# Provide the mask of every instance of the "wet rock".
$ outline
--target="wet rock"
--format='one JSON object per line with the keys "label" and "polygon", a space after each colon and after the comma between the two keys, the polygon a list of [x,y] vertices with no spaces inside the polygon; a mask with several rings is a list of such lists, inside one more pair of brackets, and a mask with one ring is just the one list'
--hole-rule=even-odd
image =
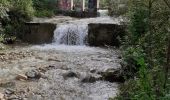
{"label": "wet rock", "polygon": [[5,98],[4,94],[0,93],[0,100],[5,100]]}
{"label": "wet rock", "polygon": [[50,70],[56,69],[56,66],[50,65],[49,66],[40,68],[38,68],[39,71],[43,73],[48,72],[46,71]]}
{"label": "wet rock", "polygon": [[49,69],[45,68],[39,68],[38,70],[43,73],[44,73]]}
{"label": "wet rock", "polygon": [[29,78],[27,76],[22,74],[18,74],[16,77],[16,80],[27,80]]}
{"label": "wet rock", "polygon": [[52,61],[61,62],[61,61],[55,58],[49,58],[48,61]]}
{"label": "wet rock", "polygon": [[70,71],[68,72],[63,74],[64,79],[75,77],[78,77],[77,73]]}
{"label": "wet rock", "polygon": [[122,74],[121,75],[121,70],[117,69],[119,70],[111,69],[109,69],[104,72],[99,73],[101,74],[103,80],[111,82],[124,82],[125,80]]}
{"label": "wet rock", "polygon": [[9,96],[7,100],[21,100],[21,98],[16,95],[12,94],[14,95]]}
{"label": "wet rock", "polygon": [[15,82],[2,82],[4,83],[0,83],[0,87],[5,87],[3,88],[11,87],[9,88],[14,87],[16,86]]}
{"label": "wet rock", "polygon": [[56,69],[56,66],[52,65],[48,65],[50,66],[46,67],[47,71],[48,70]]}
{"label": "wet rock", "polygon": [[48,79],[48,78],[44,73],[40,72],[40,77],[44,79]]}
{"label": "wet rock", "polygon": [[25,75],[29,78],[27,79],[40,79],[41,77],[41,73],[37,70],[31,70],[27,72],[26,73]]}
{"label": "wet rock", "polygon": [[97,81],[97,79],[95,77],[91,76],[87,76],[81,80],[81,82],[86,83],[93,83]]}
{"label": "wet rock", "polygon": [[90,73],[95,73],[96,71],[96,69],[92,69],[91,68]]}
{"label": "wet rock", "polygon": [[5,90],[5,94],[10,95],[14,94],[16,92],[14,91],[16,90],[9,88]]}
{"label": "wet rock", "polygon": [[120,56],[118,56],[118,59],[122,59],[122,57]]}
{"label": "wet rock", "polygon": [[0,53],[0,55],[7,55],[4,53]]}

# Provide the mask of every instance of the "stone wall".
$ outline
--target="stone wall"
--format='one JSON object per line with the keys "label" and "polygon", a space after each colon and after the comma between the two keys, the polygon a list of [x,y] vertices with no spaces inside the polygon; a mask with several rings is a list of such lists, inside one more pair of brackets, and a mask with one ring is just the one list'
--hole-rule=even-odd
{"label": "stone wall", "polygon": [[47,43],[48,43],[52,42],[53,36],[54,33],[53,33],[56,27],[56,24],[50,23],[26,23],[25,26],[25,32],[22,37],[23,41],[30,43],[36,44]]}
{"label": "stone wall", "polygon": [[89,24],[88,27],[88,41],[90,46],[106,46],[104,45],[119,46],[120,44],[119,36],[121,38],[125,32],[125,27],[123,25],[111,24],[106,24],[96,23],[92,23],[94,24]]}

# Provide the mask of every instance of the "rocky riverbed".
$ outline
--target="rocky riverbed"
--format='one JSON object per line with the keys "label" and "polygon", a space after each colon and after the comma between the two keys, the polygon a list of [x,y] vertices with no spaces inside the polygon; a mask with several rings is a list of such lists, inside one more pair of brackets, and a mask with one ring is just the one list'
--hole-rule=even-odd
{"label": "rocky riverbed", "polygon": [[111,49],[95,47],[77,46],[66,46],[62,45],[58,46],[52,45],[43,45],[41,46],[15,47],[9,50],[4,51],[0,51],[0,98],[3,100],[2,98],[9,100],[106,100],[110,97],[114,97],[118,91],[117,92],[118,83],[114,82],[110,82],[103,77],[102,73],[103,73],[109,70],[113,71],[119,68],[120,66],[119,50],[115,49]]}

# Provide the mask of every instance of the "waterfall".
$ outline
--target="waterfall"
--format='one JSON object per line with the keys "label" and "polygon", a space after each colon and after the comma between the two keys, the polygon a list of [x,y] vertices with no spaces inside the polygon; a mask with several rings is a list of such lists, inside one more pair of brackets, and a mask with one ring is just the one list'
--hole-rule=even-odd
{"label": "waterfall", "polygon": [[59,25],[54,32],[54,40],[53,40],[55,44],[59,44],[74,45],[85,45],[87,42],[87,38],[88,28],[86,24],[81,24],[69,23],[71,24],[67,24]]}
{"label": "waterfall", "polygon": [[119,20],[116,18],[111,18],[107,16],[108,17],[103,17],[91,18],[79,19],[70,21],[63,23],[58,24],[54,32],[53,43],[53,44],[57,45],[61,44],[70,45],[87,45],[88,42],[87,41],[88,35],[87,37],[88,33],[88,24],[91,23],[112,23],[119,24]]}

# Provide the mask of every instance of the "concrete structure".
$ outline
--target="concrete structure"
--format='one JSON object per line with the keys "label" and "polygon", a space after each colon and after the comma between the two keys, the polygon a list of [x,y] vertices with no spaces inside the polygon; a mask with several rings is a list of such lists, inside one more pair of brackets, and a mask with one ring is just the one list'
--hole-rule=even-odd
{"label": "concrete structure", "polygon": [[59,0],[59,8],[62,10],[72,10],[73,4],[73,0]]}
{"label": "concrete structure", "polygon": [[24,35],[22,37],[23,41],[34,44],[40,44],[47,43],[51,43],[53,39],[53,33],[56,28],[56,24],[50,23],[26,23],[25,26],[25,30],[24,28],[25,32]]}
{"label": "concrete structure", "polygon": [[125,27],[124,25],[112,24],[95,23],[94,23],[90,23],[92,24],[88,24],[88,42],[90,46],[106,46],[104,45],[118,46],[120,45],[120,41],[119,38],[122,38],[125,32]]}
{"label": "concrete structure", "polygon": [[[93,11],[99,8],[99,1],[101,0],[86,0],[88,1],[84,0],[59,0],[59,8],[64,11],[72,10],[76,10],[77,9],[83,11],[85,11],[85,8],[88,7],[89,12],[90,11]],[[86,2],[88,2],[87,6],[86,4]]]}

